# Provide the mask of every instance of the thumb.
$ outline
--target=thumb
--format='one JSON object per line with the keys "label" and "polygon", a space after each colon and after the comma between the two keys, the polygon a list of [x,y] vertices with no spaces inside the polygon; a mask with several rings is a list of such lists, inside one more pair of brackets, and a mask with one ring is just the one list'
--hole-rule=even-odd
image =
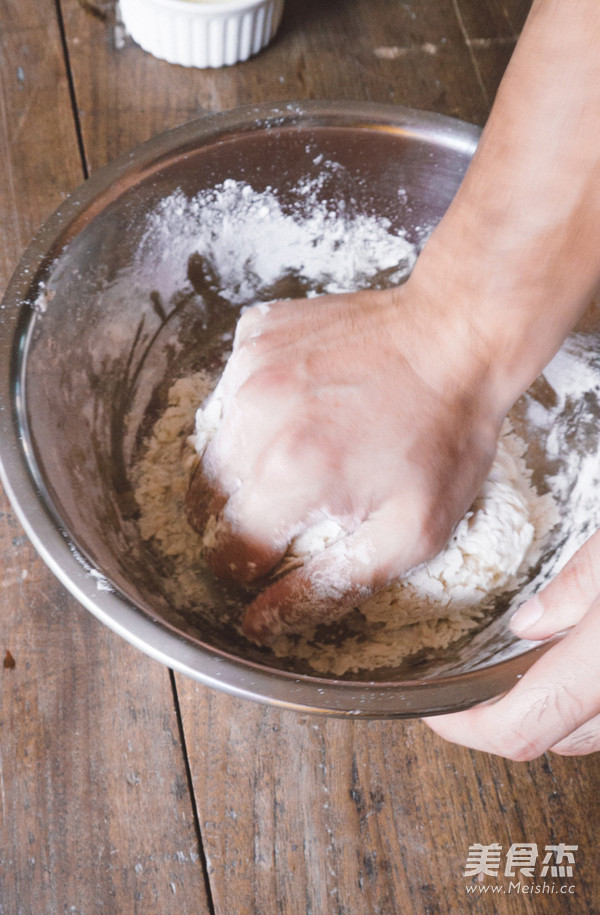
{"label": "thumb", "polygon": [[600,594],[600,531],[598,531],[585,542],[551,583],[538,594],[523,604],[512,617],[510,627],[516,635],[535,640],[544,639],[561,631],[572,627],[584,617],[593,602]]}
{"label": "thumb", "polygon": [[284,632],[298,632],[323,623],[332,623],[366,601],[369,597],[423,558],[410,532],[415,530],[415,525],[407,524],[404,532],[398,530],[397,514],[392,509],[374,514],[354,531],[321,551],[308,557],[301,566],[281,577],[259,595],[248,607],[242,623],[243,630],[247,638],[269,646]]}
{"label": "thumb", "polygon": [[305,560],[303,565],[284,575],[263,591],[247,608],[242,624],[244,634],[250,639],[264,645],[272,645],[280,635],[290,632],[299,632],[322,623],[332,623],[361,603],[376,589],[368,583],[372,575],[369,561],[365,559],[360,543],[364,538],[352,534]]}

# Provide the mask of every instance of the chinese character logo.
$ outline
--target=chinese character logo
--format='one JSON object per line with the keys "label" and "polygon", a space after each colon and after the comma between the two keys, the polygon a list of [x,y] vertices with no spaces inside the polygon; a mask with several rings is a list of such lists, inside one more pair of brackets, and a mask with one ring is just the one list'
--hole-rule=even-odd
{"label": "chinese character logo", "polygon": [[[488,876],[497,877],[501,866],[502,845],[496,843],[485,845],[476,843],[469,846],[466,868],[462,876],[467,877]],[[540,877],[573,877],[573,869],[575,862],[574,854],[578,849],[578,845],[569,845],[562,843],[555,845],[546,845],[541,866]],[[534,843],[513,843],[507,851],[504,876],[514,877],[518,873],[531,878],[535,878],[535,866],[538,859],[538,845]]]}
{"label": "chinese character logo", "polygon": [[532,878],[534,877],[534,869],[538,856],[538,848],[537,844],[517,843],[510,846],[506,858],[506,866],[504,872],[505,876],[516,876],[516,871],[520,871],[521,874]]}
{"label": "chinese character logo", "polygon": [[470,846],[466,865],[466,869],[462,876],[468,877],[472,877],[480,875],[498,876],[502,846],[496,843],[491,845],[482,845],[477,843]]}
{"label": "chinese character logo", "polygon": [[558,845],[548,845],[544,848],[546,853],[542,862],[541,876],[562,877],[573,877],[574,852],[578,850],[578,845],[567,845],[562,843]]}

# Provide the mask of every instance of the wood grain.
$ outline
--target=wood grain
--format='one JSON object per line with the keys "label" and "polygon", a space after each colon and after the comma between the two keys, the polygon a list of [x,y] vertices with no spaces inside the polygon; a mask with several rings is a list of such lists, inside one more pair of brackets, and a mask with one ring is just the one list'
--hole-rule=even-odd
{"label": "wood grain", "polygon": [[[0,492],[0,686],[0,913],[168,911],[176,900],[182,911],[209,912],[200,851],[170,673],[111,634],[70,598],[39,559],[25,537],[4,495]],[[32,0],[12,4],[1,0],[0,114],[2,119],[0,167],[0,287],[4,288],[21,252],[32,233],[83,176],[57,17]]]}
{"label": "wood grain", "polygon": [[[394,102],[461,117],[482,124],[487,114],[487,102],[452,3],[399,4],[394,0],[337,0],[326,4],[287,0],[281,28],[272,45],[256,57],[235,67],[200,71],[167,64],[145,53],[127,37],[119,51],[115,45],[115,17],[102,20],[91,14],[76,0],[63,0],[64,20],[78,112],[89,168],[94,170],[113,157],[161,131],[203,114],[257,102],[312,98],[368,99],[379,102]],[[506,60],[505,46],[488,48],[489,93],[494,91]],[[101,110],[109,112],[110,122],[96,115]]]}
{"label": "wood grain", "polygon": [[[596,863],[600,798],[597,758],[564,759],[551,755],[527,764],[514,764],[443,743],[420,722],[355,722],[300,715],[236,699],[164,670],[102,627],[64,592],[33,552],[4,497],[0,496],[0,677],[0,913],[104,912],[329,915],[454,913],[471,910],[504,913],[597,912],[600,886]],[[69,190],[116,155],[163,130],[208,112],[260,101],[311,98],[370,99],[420,107],[483,123],[529,6],[524,0],[287,0],[282,26],[272,46],[246,64],[215,71],[192,71],[153,59],[121,32],[113,9],[101,17],[79,0],[59,0],[60,21],[34,0],[0,0],[0,285],[4,285],[30,235]],[[463,873],[470,844],[578,844],[573,897],[498,895],[492,901],[467,893]],[[507,878],[485,879],[507,889]]]}
{"label": "wood grain", "polygon": [[[397,913],[411,915],[479,910],[482,898],[468,895],[465,886],[473,881],[463,877],[470,844],[500,844],[505,854],[513,843],[537,843],[541,854],[546,846],[560,842],[579,846],[573,882],[577,894],[560,898],[560,912],[594,912],[600,888],[595,861],[600,811],[596,758],[568,759],[548,756],[527,764],[517,764],[443,743],[420,722],[357,722],[298,715],[219,695],[182,677],[178,684],[216,913],[259,913],[268,899],[276,912]],[[558,911],[557,897],[537,895],[534,900],[508,889],[511,880],[502,873],[485,881],[505,889],[505,895],[495,898],[493,911],[510,915],[523,912],[550,913]]]}
{"label": "wood grain", "polygon": [[36,4],[2,1],[0,40],[0,202],[2,209],[2,244],[0,248],[0,281],[3,290],[24,247],[41,222],[60,202],[68,188],[69,182],[78,183],[81,174],[72,118],[67,79],[59,33],[55,21],[50,22]]}

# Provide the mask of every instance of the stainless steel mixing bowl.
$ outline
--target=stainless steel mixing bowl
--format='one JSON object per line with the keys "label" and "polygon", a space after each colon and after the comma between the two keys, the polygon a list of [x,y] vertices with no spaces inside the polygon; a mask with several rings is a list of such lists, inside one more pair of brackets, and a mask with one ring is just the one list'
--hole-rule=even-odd
{"label": "stainless steel mixing bowl", "polygon": [[[167,301],[155,292],[162,281],[149,266],[139,271],[139,253],[150,213],[177,190],[188,197],[229,179],[247,182],[258,191],[273,187],[284,207],[297,207],[298,186],[323,174],[324,160],[340,165],[318,184],[321,198],[350,212],[376,214],[403,228],[416,246],[445,211],[461,180],[478,141],[478,129],[452,119],[389,106],[316,102],[250,108],[205,117],[156,138],[109,164],[70,196],[30,244],[8,288],[0,314],[0,457],[3,483],[27,534],[49,567],[84,606],[130,642],[172,668],[236,694],[303,711],[371,717],[413,716],[463,708],[508,689],[544,648],[515,640],[505,624],[514,595],[509,595],[479,629],[442,652],[424,653],[394,670],[380,669],[340,678],[313,676],[308,668],[290,664],[243,640],[222,608],[233,598],[207,576],[210,599],[202,608],[176,604],[163,586],[169,571],[139,535],[130,469],[164,403],[170,382],[202,366],[214,367],[222,356],[224,334],[234,326],[238,310],[215,298],[210,272],[188,263],[187,275],[169,277],[174,290]],[[291,277],[292,291],[310,292],[310,278]],[[206,303],[211,304],[211,320],[206,322]]]}

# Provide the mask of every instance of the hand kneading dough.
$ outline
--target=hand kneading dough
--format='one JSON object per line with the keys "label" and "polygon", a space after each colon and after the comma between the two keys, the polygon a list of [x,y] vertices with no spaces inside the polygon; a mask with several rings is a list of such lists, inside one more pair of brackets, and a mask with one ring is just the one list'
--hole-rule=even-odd
{"label": "hand kneading dough", "polygon": [[[524,457],[526,447],[506,423],[501,436],[497,461],[479,498],[440,555],[365,603],[332,631],[323,628],[294,637],[281,636],[271,650],[292,665],[308,665],[315,674],[340,677],[358,671],[395,668],[408,657],[422,651],[441,651],[481,624],[498,590],[518,585],[525,569],[537,561],[548,532],[558,518],[552,495],[540,495],[532,488]],[[196,414],[200,433],[206,424],[214,435],[220,420],[220,408],[207,399],[215,381],[205,371],[175,381],[169,392],[168,405],[155,424],[146,452],[134,467],[135,496],[140,509],[139,526],[141,538],[151,545],[166,567],[161,586],[171,605],[189,612],[201,607],[203,613],[216,613],[202,558],[203,540],[187,523],[185,509],[191,462],[196,460],[194,449],[184,447]],[[296,565],[307,551],[321,548],[339,534],[334,522],[326,521],[297,539],[285,562]],[[224,626],[239,626],[240,607],[222,598],[217,609]],[[204,422],[207,407],[214,411],[209,425]],[[511,580],[510,567],[518,570]],[[198,404],[205,404],[198,414]]]}
{"label": "hand kneading dough", "polygon": [[[539,542],[558,519],[552,496],[540,496],[530,484],[530,476],[524,460],[527,445],[513,432],[509,420],[504,420],[495,460],[481,492],[470,510],[460,522],[445,548],[434,558],[413,569],[405,576],[367,600],[360,609],[373,622],[388,622],[392,612],[396,625],[455,615],[477,607],[492,595],[514,587],[539,556]],[[275,574],[279,574],[301,564],[304,559],[343,537],[346,531],[333,519],[325,518],[293,541]],[[197,412],[195,432],[190,441],[200,458],[212,438],[218,433],[222,414],[220,391],[219,386]],[[218,521],[211,517],[205,532],[205,545],[210,548]]]}

